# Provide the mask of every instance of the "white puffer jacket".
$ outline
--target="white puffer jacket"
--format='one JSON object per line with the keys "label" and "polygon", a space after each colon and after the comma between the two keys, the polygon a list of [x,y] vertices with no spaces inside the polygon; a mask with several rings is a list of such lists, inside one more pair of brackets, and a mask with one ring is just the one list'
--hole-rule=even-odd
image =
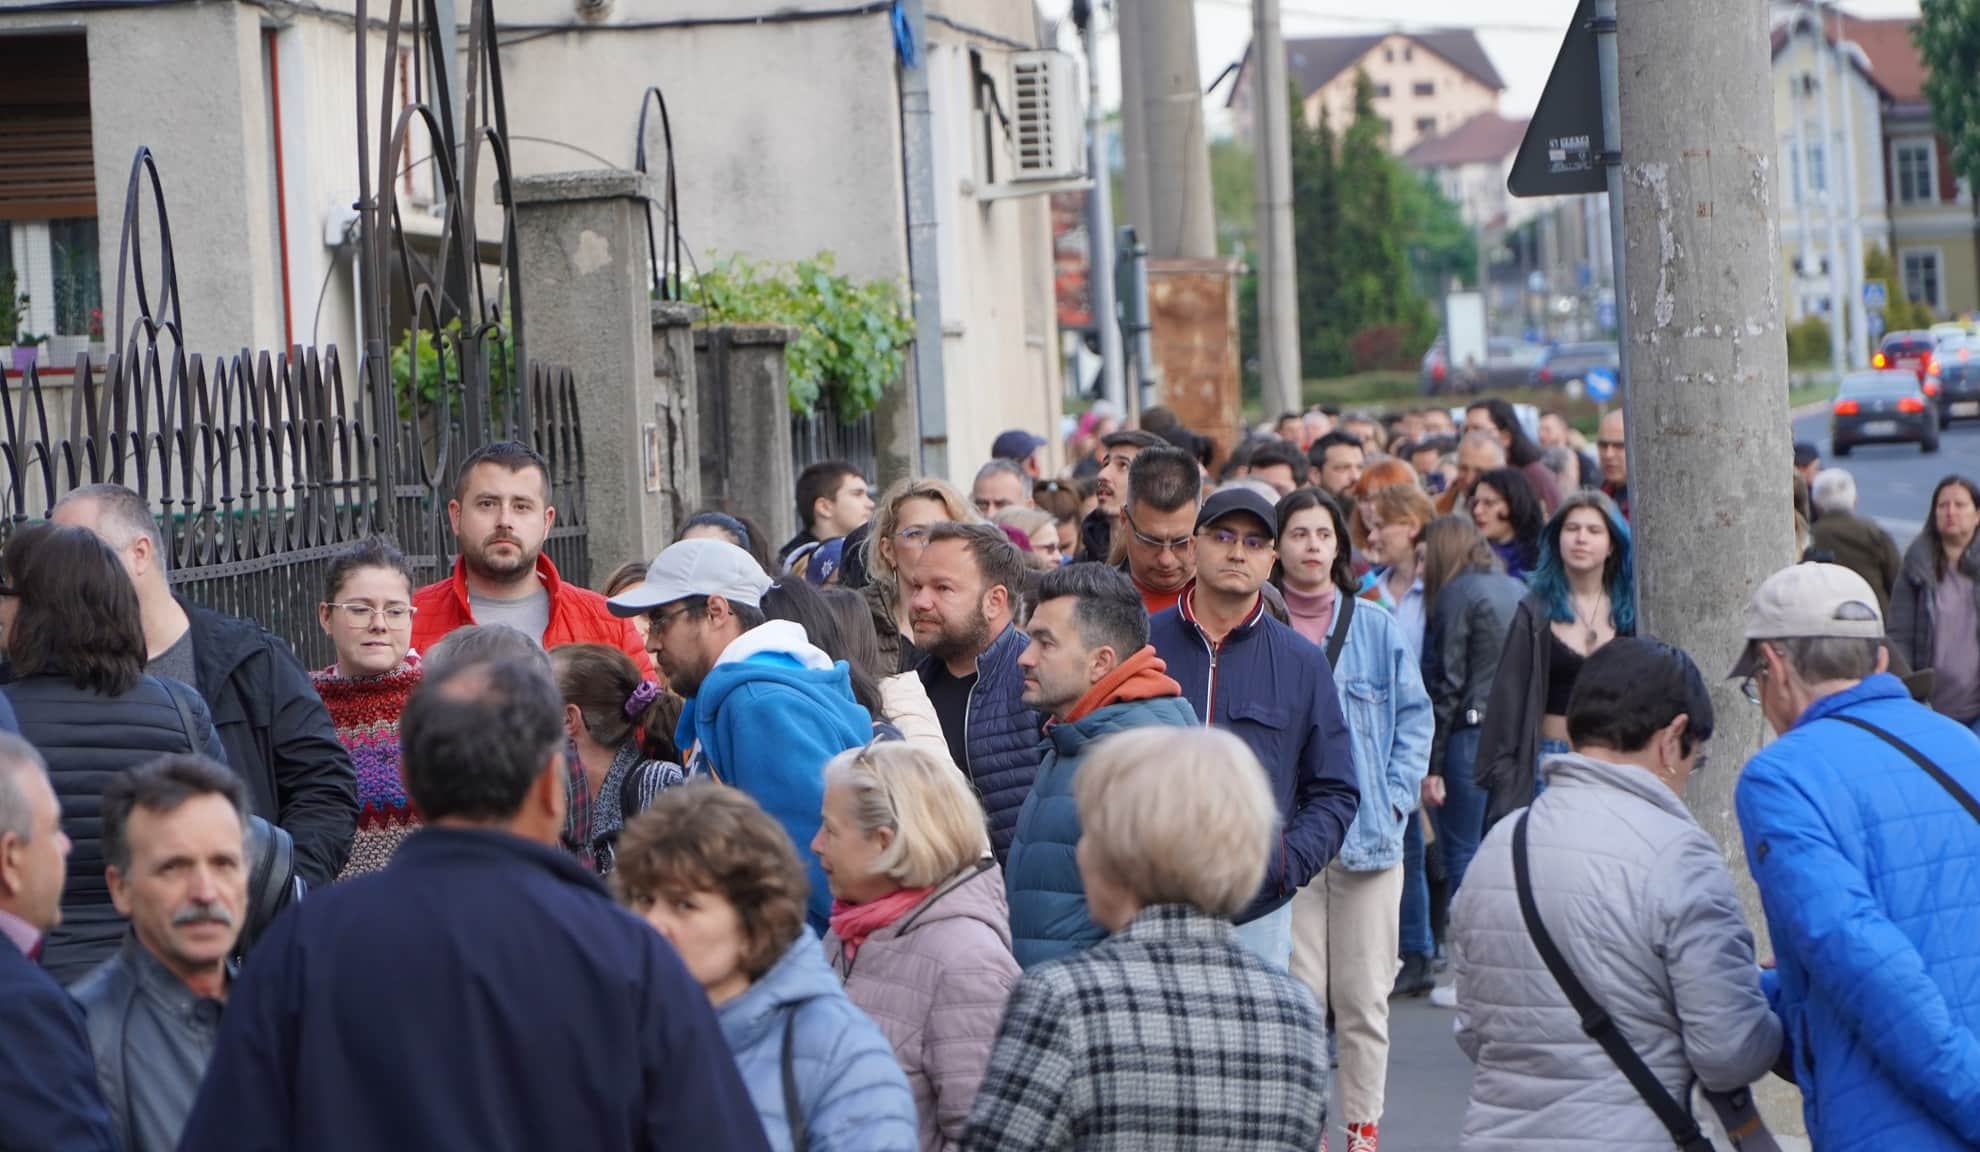
{"label": "white puffer jacket", "polygon": [[[1732,1090],[1765,1075],[1778,1055],[1783,1031],[1762,993],[1751,934],[1742,916],[1723,854],[1671,790],[1645,769],[1562,755],[1542,765],[1548,787],[1532,806],[1527,833],[1530,872],[1539,915],[1572,969],[1675,1099],[1688,1105],[1694,1080],[1713,1090]],[[1590,1148],[1669,1152],[1673,1141],[1601,1047],[1582,1032],[1578,1017],[1533,946],[1518,907],[1511,854],[1515,815],[1494,826],[1472,862],[1452,911],[1451,938],[1459,1008],[1456,1039],[1477,1067],[1460,1145],[1462,1152],[1526,1152]]]}

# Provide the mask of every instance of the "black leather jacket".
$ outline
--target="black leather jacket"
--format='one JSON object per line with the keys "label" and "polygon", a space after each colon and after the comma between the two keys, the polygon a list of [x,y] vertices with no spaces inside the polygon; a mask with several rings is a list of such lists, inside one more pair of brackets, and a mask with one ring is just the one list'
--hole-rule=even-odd
{"label": "black leather jacket", "polygon": [[[1496,570],[1465,571],[1438,592],[1427,634],[1437,639],[1435,659],[1424,664],[1436,670],[1427,684],[1437,723],[1428,771],[1442,776],[1445,745],[1453,732],[1483,722],[1500,666],[1512,620],[1526,591],[1524,584]],[[1467,713],[1478,718],[1467,721]]]}
{"label": "black leather jacket", "polygon": [[[223,1002],[197,995],[127,933],[121,951],[74,986],[72,995],[85,1012],[87,1031],[103,1095],[119,1135],[120,1148],[168,1149],[177,1147],[216,1042]],[[147,1107],[133,1105],[132,1083],[143,1082]]]}

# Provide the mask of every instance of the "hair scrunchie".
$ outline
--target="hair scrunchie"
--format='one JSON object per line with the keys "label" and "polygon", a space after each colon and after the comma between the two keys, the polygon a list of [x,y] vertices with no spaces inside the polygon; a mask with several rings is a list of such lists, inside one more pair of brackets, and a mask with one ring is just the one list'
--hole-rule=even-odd
{"label": "hair scrunchie", "polygon": [[624,713],[629,720],[636,720],[663,694],[663,689],[657,682],[650,680],[643,680],[633,691],[625,704]]}

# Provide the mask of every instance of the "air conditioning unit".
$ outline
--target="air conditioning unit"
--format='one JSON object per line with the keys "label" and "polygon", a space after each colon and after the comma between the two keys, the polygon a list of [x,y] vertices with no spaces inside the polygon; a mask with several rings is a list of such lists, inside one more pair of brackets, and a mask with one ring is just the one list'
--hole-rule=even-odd
{"label": "air conditioning unit", "polygon": [[1067,180],[1084,174],[1085,142],[1079,66],[1072,55],[1056,51],[1024,51],[1012,56],[1012,139],[1016,158],[1012,183]]}

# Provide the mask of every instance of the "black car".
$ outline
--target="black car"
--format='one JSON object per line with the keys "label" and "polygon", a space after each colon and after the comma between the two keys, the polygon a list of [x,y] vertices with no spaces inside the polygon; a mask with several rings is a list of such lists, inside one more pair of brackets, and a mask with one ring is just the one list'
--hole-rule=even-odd
{"label": "black car", "polygon": [[1831,442],[1834,457],[1847,457],[1856,445],[1869,442],[1917,443],[1926,454],[1938,452],[1940,433],[1939,408],[1932,398],[1927,396],[1915,372],[1907,369],[1855,372],[1845,376],[1832,407]]}
{"label": "black car", "polygon": [[1980,341],[1970,337],[1956,337],[1940,343],[1931,365],[1935,369],[1942,428],[1959,419],[1980,419]]}
{"label": "black car", "polygon": [[1557,344],[1548,348],[1531,371],[1530,384],[1537,388],[1566,388],[1580,383],[1591,369],[1604,368],[1614,375],[1619,375],[1620,361],[1618,346],[1614,341]]}

